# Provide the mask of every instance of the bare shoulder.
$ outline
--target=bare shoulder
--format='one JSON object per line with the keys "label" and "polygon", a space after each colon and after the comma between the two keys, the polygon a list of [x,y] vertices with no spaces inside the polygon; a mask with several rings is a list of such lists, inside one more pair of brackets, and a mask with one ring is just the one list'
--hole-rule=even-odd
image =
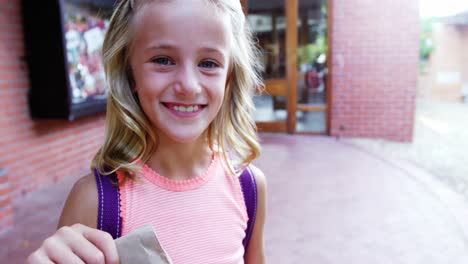
{"label": "bare shoulder", "polygon": [[251,169],[252,173],[253,174],[257,184],[257,186],[260,192],[265,192],[267,183],[266,178],[263,172],[259,168],[252,164],[248,166]]}
{"label": "bare shoulder", "polygon": [[65,226],[69,226],[78,223],[94,228],[96,228],[97,224],[98,196],[95,178],[93,174],[88,174],[77,181],[74,185],[69,194],[61,214],[58,227]]}

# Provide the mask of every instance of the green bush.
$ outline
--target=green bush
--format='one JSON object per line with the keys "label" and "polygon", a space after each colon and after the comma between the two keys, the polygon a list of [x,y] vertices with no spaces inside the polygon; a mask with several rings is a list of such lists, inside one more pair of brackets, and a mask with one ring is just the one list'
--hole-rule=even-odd
{"label": "green bush", "polygon": [[419,52],[420,60],[420,69],[423,73],[426,69],[428,61],[431,55],[434,51],[435,50],[435,46],[432,39],[432,28],[434,20],[435,19],[422,19],[420,25],[421,25],[420,30],[420,48]]}
{"label": "green bush", "polygon": [[314,43],[307,44],[298,48],[298,66],[302,65],[306,63],[313,63],[317,58],[320,54],[327,54],[327,41],[325,36],[319,36]]}

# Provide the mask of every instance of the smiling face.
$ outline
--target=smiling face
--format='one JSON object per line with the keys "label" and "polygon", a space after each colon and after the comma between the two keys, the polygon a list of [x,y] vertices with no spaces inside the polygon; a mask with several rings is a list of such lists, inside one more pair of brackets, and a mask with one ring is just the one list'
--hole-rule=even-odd
{"label": "smiling face", "polygon": [[216,116],[222,104],[230,61],[231,30],[228,19],[214,12],[215,7],[208,4],[206,0],[187,1],[183,0],[162,1],[156,1],[143,7],[134,18],[135,37],[132,43],[130,55],[130,63],[135,83],[135,88],[142,108],[154,127],[157,135],[181,143],[193,142],[206,132],[207,128]]}

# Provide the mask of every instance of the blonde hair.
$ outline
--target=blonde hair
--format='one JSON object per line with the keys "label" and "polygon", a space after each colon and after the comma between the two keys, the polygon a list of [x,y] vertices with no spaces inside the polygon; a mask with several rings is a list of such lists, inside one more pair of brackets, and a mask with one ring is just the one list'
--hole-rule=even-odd
{"label": "blonde hair", "polygon": [[[131,40],[134,33],[132,28],[133,18],[144,5],[153,2],[163,0],[122,0],[117,6],[111,18],[109,27],[104,40],[102,52],[103,60],[108,86],[106,129],[104,143],[94,157],[91,167],[98,169],[100,173],[109,174],[118,170],[122,172],[129,178],[133,178],[140,168],[142,163],[146,163],[157,147],[157,139],[150,122],[141,108],[136,95],[132,89],[134,82],[129,61],[129,53],[132,44]],[[208,142],[211,149],[217,149],[222,152],[224,158],[237,172],[242,170],[260,154],[260,147],[253,115],[255,109],[252,98],[256,88],[263,87],[259,74],[260,66],[257,59],[258,49],[252,38],[252,34],[249,29],[239,0],[207,0],[220,11],[229,16],[235,45],[232,45],[230,71],[226,85],[225,96],[220,110],[208,128]]]}

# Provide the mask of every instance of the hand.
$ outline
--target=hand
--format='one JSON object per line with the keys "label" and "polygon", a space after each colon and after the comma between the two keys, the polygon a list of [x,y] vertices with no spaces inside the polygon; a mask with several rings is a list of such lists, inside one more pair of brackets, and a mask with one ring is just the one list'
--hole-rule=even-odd
{"label": "hand", "polygon": [[81,224],[73,224],[75,225],[62,227],[55,232],[55,234],[46,239],[40,247],[28,257],[26,263],[30,264],[37,263],[93,263],[119,264],[119,259],[117,249],[113,238],[107,233],[100,230],[91,228]]}

